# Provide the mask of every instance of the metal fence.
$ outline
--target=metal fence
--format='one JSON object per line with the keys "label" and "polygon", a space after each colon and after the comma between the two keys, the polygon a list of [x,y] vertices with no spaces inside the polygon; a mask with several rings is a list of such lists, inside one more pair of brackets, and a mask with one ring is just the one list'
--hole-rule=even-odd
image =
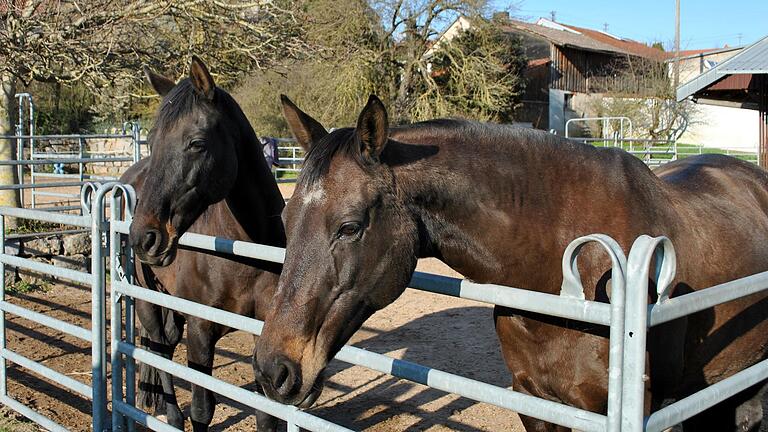
{"label": "metal fence", "polygon": [[277,138],[279,144],[278,149],[279,160],[280,166],[274,169],[275,178],[278,183],[290,183],[295,182],[301,170],[304,159],[305,150],[301,147],[296,145],[295,139],[290,138]]}
{"label": "metal fence", "polygon": [[[661,431],[768,377],[768,359],[644,418],[646,339],[648,328],[689,314],[768,289],[768,271],[673,299],[668,296],[676,267],[674,249],[667,238],[642,236],[634,243],[627,259],[617,243],[605,235],[596,234],[577,239],[568,246],[563,257],[563,283],[559,296],[492,284],[476,284],[465,280],[416,272],[410,284],[412,288],[606,326],[610,326],[609,390],[607,414],[594,413],[517,392],[435,369],[349,346],[342,348],[336,359],[558,424],[584,431]],[[62,215],[30,210],[0,208],[0,224],[4,216],[40,218],[47,221],[66,216],[67,222],[90,226],[93,234],[94,268],[91,274],[62,273],[51,266],[41,267],[12,256],[0,255],[0,274],[6,265],[21,266],[91,284],[93,291],[93,327],[89,332],[19,308],[0,299],[0,332],[4,342],[0,348],[2,401],[52,430],[58,427],[7,396],[4,365],[6,360],[49,374],[48,370],[7,350],[5,346],[5,312],[30,316],[37,321],[80,336],[93,336],[93,388],[63,380],[56,381],[81,393],[91,389],[94,404],[94,431],[107,427],[104,370],[105,341],[96,334],[104,335],[104,269],[101,248],[103,234],[108,245],[111,269],[110,275],[112,396],[112,423],[114,430],[130,429],[135,421],[153,430],[169,431],[175,429],[135,407],[134,362],[138,360],[288,421],[290,430],[343,431],[349,430],[293,407],[281,405],[249,391],[200,373],[135,346],[133,300],[139,299],[255,334],[261,333],[262,322],[143,288],[131,283],[131,268],[121,269],[121,262],[131,266],[130,254],[121,248],[121,237],[128,233],[134,199],[131,187],[117,184],[108,184],[83,195],[90,198],[90,214],[81,216]],[[584,245],[597,242],[612,262],[610,304],[585,300],[577,266],[577,258]],[[180,239],[180,246],[282,263],[285,249],[188,233]],[[658,302],[648,305],[648,283],[652,275],[658,289]],[[103,219],[104,197],[112,193],[110,222]],[[657,272],[649,275],[652,261]]]}
{"label": "metal fence", "polygon": [[[86,166],[94,164],[125,163],[134,163],[141,158],[141,146],[140,127],[138,123],[125,123],[123,133],[109,134],[34,135],[17,134],[0,136],[0,140],[16,140],[17,160],[0,160],[0,165],[11,165],[17,167],[18,184],[0,185],[0,190],[19,190],[22,205],[26,202],[25,191],[30,191],[29,202],[30,207],[53,211],[71,211],[80,209],[80,205],[71,205],[80,198],[79,190],[86,182],[117,180],[113,177],[86,173]],[[130,143],[131,151],[125,154],[105,154],[88,150],[88,142],[94,140],[125,140]],[[55,143],[62,145],[66,143],[73,148],[66,152],[45,150],[44,146],[49,148]],[[63,173],[64,166],[77,166],[77,173]],[[56,199],[45,203],[39,202],[39,197],[51,197]],[[53,167],[53,170],[41,171],[41,166]]]}

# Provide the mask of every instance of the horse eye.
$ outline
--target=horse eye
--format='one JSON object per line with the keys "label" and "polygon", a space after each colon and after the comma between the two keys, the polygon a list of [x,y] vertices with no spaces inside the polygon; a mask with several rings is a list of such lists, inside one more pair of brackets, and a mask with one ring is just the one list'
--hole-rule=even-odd
{"label": "horse eye", "polygon": [[356,235],[360,232],[361,226],[358,222],[348,222],[343,224],[342,224],[338,232],[340,238],[346,237],[350,237]]}
{"label": "horse eye", "polygon": [[201,152],[206,150],[206,144],[205,140],[201,139],[194,139],[188,144],[187,149],[192,151]]}

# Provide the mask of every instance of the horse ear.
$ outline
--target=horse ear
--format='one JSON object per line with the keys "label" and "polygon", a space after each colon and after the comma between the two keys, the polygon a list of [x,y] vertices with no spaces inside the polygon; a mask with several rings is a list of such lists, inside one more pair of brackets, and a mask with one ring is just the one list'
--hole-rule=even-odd
{"label": "horse ear", "polygon": [[388,140],[388,117],[385,106],[379,98],[374,95],[370,95],[368,102],[362,111],[358,119],[356,130],[360,140],[362,154],[377,162]]}
{"label": "horse ear", "polygon": [[142,68],[145,76],[147,80],[153,88],[160,96],[164,96],[168,94],[176,85],[173,81],[166,77],[155,73],[145,65]]}
{"label": "horse ear", "polygon": [[215,84],[213,79],[204,63],[196,56],[193,55],[190,68],[190,79],[195,89],[208,100],[212,100],[215,92]]}
{"label": "horse ear", "polygon": [[308,152],[313,144],[318,141],[328,134],[325,128],[317,121],[302,111],[285,95],[280,95],[284,117],[296,141]]}

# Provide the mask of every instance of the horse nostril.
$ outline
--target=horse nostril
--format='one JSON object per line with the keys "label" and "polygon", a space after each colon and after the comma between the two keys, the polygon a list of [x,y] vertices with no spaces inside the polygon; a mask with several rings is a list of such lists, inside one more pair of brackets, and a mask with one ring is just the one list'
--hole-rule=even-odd
{"label": "horse nostril", "polygon": [[142,247],[144,251],[149,253],[153,253],[155,248],[157,248],[159,244],[160,234],[158,230],[152,229],[148,229],[144,234],[142,241]]}
{"label": "horse nostril", "polygon": [[299,378],[297,372],[297,366],[289,360],[284,358],[276,358],[270,375],[272,388],[283,398],[289,398],[291,394],[300,386]]}
{"label": "horse nostril", "polygon": [[286,381],[288,379],[289,373],[287,366],[283,363],[279,363],[276,367],[276,371],[274,375],[273,374],[273,379],[272,384],[275,389],[280,389]]}

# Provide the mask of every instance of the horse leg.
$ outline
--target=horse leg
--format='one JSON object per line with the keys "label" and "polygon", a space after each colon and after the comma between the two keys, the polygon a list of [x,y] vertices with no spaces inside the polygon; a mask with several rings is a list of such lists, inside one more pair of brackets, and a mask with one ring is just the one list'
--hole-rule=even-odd
{"label": "horse leg", "polygon": [[[183,317],[173,312],[149,303],[136,300],[136,312],[141,324],[141,345],[150,351],[166,358],[171,359],[183,332]],[[167,417],[167,423],[181,430],[184,426],[184,417],[178,405],[176,398],[172,375],[139,362],[139,382],[137,393],[139,405],[151,410],[153,415],[164,412]]]}
{"label": "horse leg", "polygon": [[[208,375],[212,375],[215,345],[225,332],[223,326],[198,318],[190,317],[187,326],[187,336],[188,346],[187,353],[188,367]],[[213,418],[216,403],[214,393],[209,390],[191,383],[192,397],[190,415],[194,432],[206,432]]]}
{"label": "horse leg", "polygon": [[[278,418],[258,410],[255,410],[255,414],[257,422],[257,431],[262,432],[274,432],[277,430]],[[257,363],[256,358],[256,351],[254,348],[254,353],[252,357],[252,365],[254,369],[254,375],[256,372],[256,367]],[[255,391],[264,396],[263,390],[257,381],[255,384]],[[258,339],[254,336],[255,343]]]}

